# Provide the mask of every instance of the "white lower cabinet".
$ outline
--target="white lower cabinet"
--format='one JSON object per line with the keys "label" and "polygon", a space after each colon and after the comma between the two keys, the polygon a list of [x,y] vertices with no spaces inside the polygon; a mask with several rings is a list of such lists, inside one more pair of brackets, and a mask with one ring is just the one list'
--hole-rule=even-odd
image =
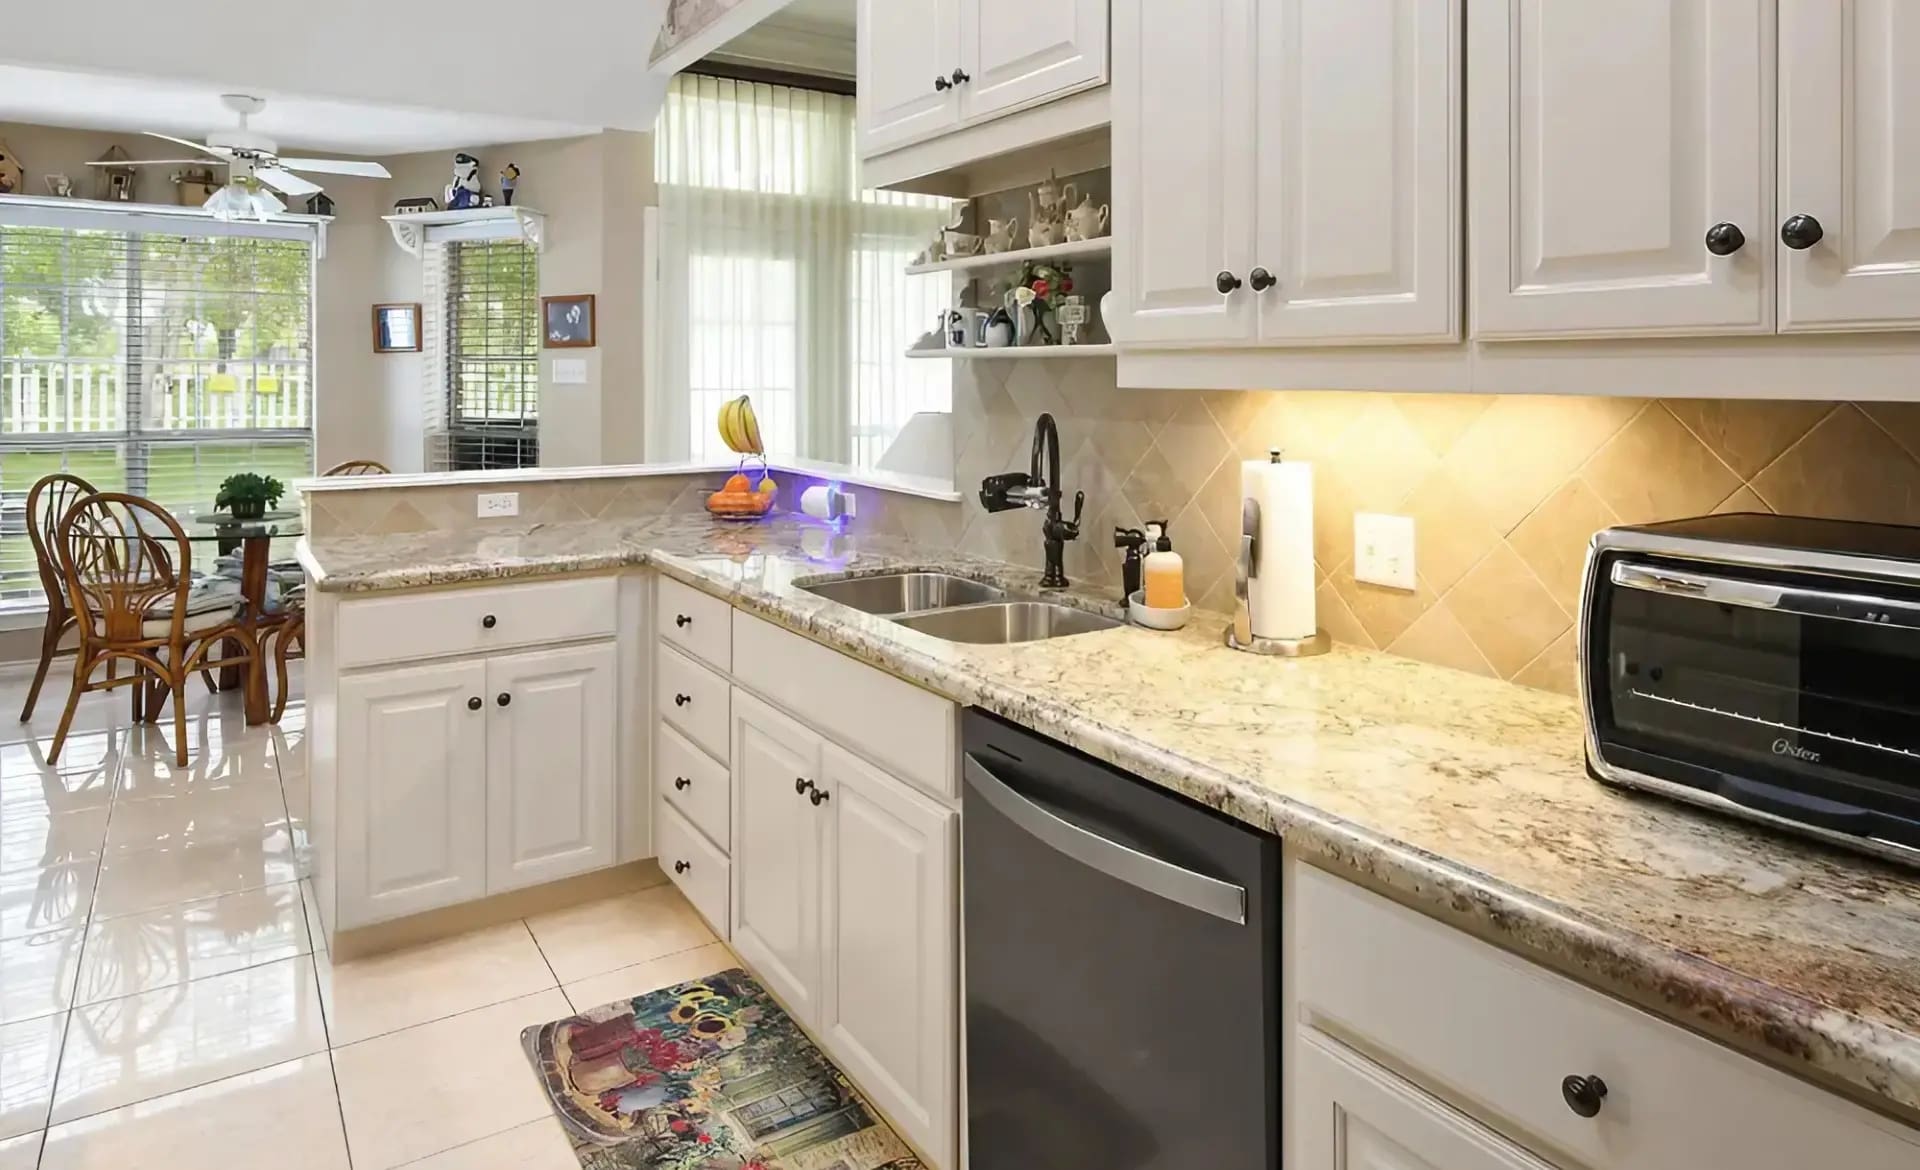
{"label": "white lower cabinet", "polygon": [[332,929],[352,929],[605,867],[615,863],[617,652],[612,641],[563,648],[368,670],[339,677],[334,862],[337,909]]}
{"label": "white lower cabinet", "polygon": [[487,679],[484,659],[378,670],[342,678],[339,687],[339,773],[352,780],[339,786],[336,867],[340,924],[351,927],[482,897],[487,885],[487,758],[483,695]]}
{"label": "white lower cabinet", "polygon": [[1292,1170],[1549,1170],[1550,1165],[1331,1039],[1311,1034],[1301,1038],[1284,1073],[1290,1083],[1299,1081],[1281,1129],[1289,1141],[1284,1162]]}
{"label": "white lower cabinet", "polygon": [[491,893],[547,882],[613,863],[615,808],[614,726],[616,652],[612,643],[597,644],[498,657],[487,660],[487,882]]}
{"label": "white lower cabinet", "polygon": [[827,823],[826,813],[812,800],[822,741],[810,731],[739,688],[733,688],[732,945],[801,1022],[817,1024],[820,971],[820,859]]}
{"label": "white lower cabinet", "polygon": [[957,1122],[957,814],[830,743],[822,751],[819,786],[828,796],[830,823],[822,883],[823,973],[820,1029],[835,1055],[900,1127],[926,1151],[952,1150]]}

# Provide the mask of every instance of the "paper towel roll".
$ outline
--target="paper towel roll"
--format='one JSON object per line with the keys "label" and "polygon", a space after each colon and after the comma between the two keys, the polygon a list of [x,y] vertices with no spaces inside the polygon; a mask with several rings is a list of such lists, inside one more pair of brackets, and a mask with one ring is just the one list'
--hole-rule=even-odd
{"label": "paper towel roll", "polygon": [[1306,462],[1254,460],[1242,464],[1242,497],[1257,501],[1260,517],[1248,587],[1252,634],[1257,638],[1294,639],[1311,638],[1317,630],[1314,585],[1312,464]]}

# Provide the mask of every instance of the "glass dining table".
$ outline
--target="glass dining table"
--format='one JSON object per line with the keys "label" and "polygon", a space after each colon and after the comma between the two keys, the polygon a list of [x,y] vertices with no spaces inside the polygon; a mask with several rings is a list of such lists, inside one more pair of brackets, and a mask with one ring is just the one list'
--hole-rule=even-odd
{"label": "glass dining table", "polygon": [[[298,537],[304,534],[303,518],[299,510],[270,510],[260,519],[236,520],[229,512],[216,510],[210,505],[191,505],[167,509],[196,548],[210,546],[217,556],[240,551],[240,594],[246,603],[239,623],[252,633],[274,620],[267,613],[272,542],[277,539]],[[256,659],[255,669],[244,674],[239,666],[221,668],[219,681],[222,691],[244,686],[247,725],[267,722],[269,709],[264,661]],[[214,557],[202,561],[196,555],[195,569],[210,572]],[[237,646],[230,644],[224,654],[237,654]]]}

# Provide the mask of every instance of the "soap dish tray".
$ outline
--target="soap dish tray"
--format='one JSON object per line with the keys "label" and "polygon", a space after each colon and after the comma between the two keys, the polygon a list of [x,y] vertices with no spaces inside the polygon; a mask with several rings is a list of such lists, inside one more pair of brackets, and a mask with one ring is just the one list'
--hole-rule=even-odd
{"label": "soap dish tray", "polygon": [[1153,629],[1170,631],[1183,628],[1188,622],[1192,608],[1190,602],[1177,608],[1157,608],[1144,605],[1143,591],[1136,591],[1128,597],[1129,618],[1133,624]]}

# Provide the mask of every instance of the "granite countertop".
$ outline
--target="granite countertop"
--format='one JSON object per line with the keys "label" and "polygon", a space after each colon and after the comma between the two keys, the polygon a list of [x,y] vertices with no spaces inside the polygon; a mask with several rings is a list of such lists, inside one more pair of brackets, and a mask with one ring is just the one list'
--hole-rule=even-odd
{"label": "granite countertop", "polygon": [[[1010,647],[950,644],[797,590],[809,578],[911,567],[943,569],[1034,590],[1035,572],[873,535],[832,534],[801,519],[732,526],[695,513],[634,522],[551,525],[481,538],[433,535],[315,540],[301,552],[318,590],[362,591],[649,564],[662,573],[964,703],[985,708],[1286,839],[1302,855],[1371,883],[1414,907],[1910,1120],[1920,1113],[1920,876],[1689,808],[1600,786],[1584,774],[1579,713],[1567,698],[1350,647],[1316,659],[1284,660],[1238,654],[1220,645],[1220,622],[1204,615],[1178,634],[1123,628]],[[1112,599],[1077,594],[1075,604],[1112,609]]]}

